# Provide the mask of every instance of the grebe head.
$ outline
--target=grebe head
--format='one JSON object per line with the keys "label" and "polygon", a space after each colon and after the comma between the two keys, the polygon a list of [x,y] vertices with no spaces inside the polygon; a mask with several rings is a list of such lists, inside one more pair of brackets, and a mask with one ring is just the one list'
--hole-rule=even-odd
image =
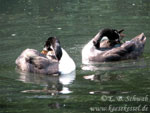
{"label": "grebe head", "polygon": [[95,36],[93,42],[94,46],[98,49],[100,48],[100,43],[102,39],[102,38],[106,36],[109,40],[111,42],[116,41],[120,41],[120,37],[124,37],[124,34],[121,33],[125,30],[121,29],[122,30],[111,29],[107,29],[109,28],[100,30],[99,34]]}
{"label": "grebe head", "polygon": [[46,54],[50,52],[52,53],[50,54],[49,55],[55,56],[59,61],[61,59],[62,55],[62,50],[60,45],[60,41],[55,37],[49,37],[46,41],[42,52],[44,55],[44,51],[46,51],[45,54]]}

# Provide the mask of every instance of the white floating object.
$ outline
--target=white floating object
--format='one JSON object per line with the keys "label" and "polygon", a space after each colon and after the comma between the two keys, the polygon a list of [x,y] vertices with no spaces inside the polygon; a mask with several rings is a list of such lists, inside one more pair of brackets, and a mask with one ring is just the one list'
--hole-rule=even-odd
{"label": "white floating object", "polygon": [[96,92],[93,91],[89,92],[89,94],[96,94],[94,93]]}
{"label": "white floating object", "polygon": [[56,29],[61,30],[63,28],[58,28]]}
{"label": "white floating object", "polygon": [[11,36],[16,36],[16,34],[11,34]]}

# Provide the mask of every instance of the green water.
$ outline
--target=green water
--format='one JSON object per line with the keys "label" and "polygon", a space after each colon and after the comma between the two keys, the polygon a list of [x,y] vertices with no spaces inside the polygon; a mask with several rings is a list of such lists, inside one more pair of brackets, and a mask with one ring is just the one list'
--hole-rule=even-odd
{"label": "green water", "polygon": [[[95,112],[104,113],[115,112],[123,113],[128,111],[138,113],[150,112],[150,74],[150,50],[149,46],[150,42],[149,40],[150,32],[150,0],[72,0],[0,0],[0,112],[5,113],[79,113]],[[126,38],[123,40],[129,40],[142,32],[146,34],[147,39],[143,55],[139,59],[133,60],[129,60],[118,62],[103,63],[99,64],[94,67],[82,65],[81,60],[81,48],[102,28],[108,28],[125,29]],[[15,60],[25,48],[33,48],[41,51],[45,40],[50,36],[56,36],[60,39],[62,47],[69,53],[76,63],[77,68],[75,73],[69,76],[54,77],[42,75],[27,73],[26,74],[16,69]],[[90,75],[94,76],[94,79],[84,79]],[[68,81],[64,80],[63,78],[67,78]],[[86,68],[88,70],[81,70]]]}

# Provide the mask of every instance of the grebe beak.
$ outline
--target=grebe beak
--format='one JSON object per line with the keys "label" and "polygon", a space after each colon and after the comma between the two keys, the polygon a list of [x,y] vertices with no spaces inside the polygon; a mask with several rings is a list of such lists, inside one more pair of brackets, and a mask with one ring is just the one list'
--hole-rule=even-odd
{"label": "grebe beak", "polygon": [[121,33],[120,34],[119,33],[120,37],[125,37],[125,34]]}
{"label": "grebe beak", "polygon": [[125,30],[123,29],[122,29],[118,31],[120,37],[125,37],[125,34],[121,33]]}

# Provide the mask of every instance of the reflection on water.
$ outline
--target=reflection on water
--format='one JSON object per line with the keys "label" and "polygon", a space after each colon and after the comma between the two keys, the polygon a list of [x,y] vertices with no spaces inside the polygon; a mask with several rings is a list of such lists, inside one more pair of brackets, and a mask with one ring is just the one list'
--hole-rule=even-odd
{"label": "reflection on water", "polygon": [[[150,27],[150,0],[70,0],[0,0],[0,78],[0,112],[5,113],[43,113],[83,113],[93,112],[89,109],[92,107],[103,106],[108,107],[109,105],[116,106],[123,106],[126,104],[129,106],[146,105],[150,105],[149,102],[137,102],[133,101],[127,102],[121,102],[115,101],[116,102],[102,101],[100,97],[107,96],[122,96],[122,97],[135,95],[143,97],[150,94],[150,83],[149,85],[150,77],[149,75],[150,71],[150,50],[149,46],[150,40],[149,41],[150,33],[149,31]],[[133,37],[142,32],[144,32],[147,37],[146,45],[145,46],[143,56],[136,60],[131,60],[89,65],[82,65],[81,60],[81,51],[83,46],[102,28],[106,28],[125,29],[126,36],[123,40],[129,40]],[[15,66],[15,60],[24,49],[29,48],[33,48],[40,51],[43,47],[44,41],[51,36],[55,36],[59,38],[62,46],[75,61],[77,68],[76,73],[71,75],[49,76],[27,73],[16,73]],[[136,111],[136,113],[142,113],[142,111]]]}
{"label": "reflection on water", "polygon": [[19,70],[17,70],[20,74],[19,80],[24,82],[26,83],[30,83],[41,84],[39,85],[44,86],[44,89],[42,90],[33,90],[35,89],[29,90],[25,90],[21,92],[27,93],[25,92],[32,93],[30,92],[38,93],[45,92],[52,95],[56,95],[60,93],[65,94],[71,93],[72,91],[66,86],[72,83],[75,79],[75,71],[72,72],[72,73],[64,75],[49,75],[35,74],[24,72],[23,72]]}
{"label": "reflection on water", "polygon": [[147,67],[147,64],[145,60],[141,58],[137,58],[139,59],[131,60],[127,60],[116,62],[103,62],[99,63],[97,62],[93,62],[89,64],[84,64],[81,66],[82,70],[89,70],[93,71],[100,70],[104,71],[113,70],[120,70],[129,69],[142,68]]}

